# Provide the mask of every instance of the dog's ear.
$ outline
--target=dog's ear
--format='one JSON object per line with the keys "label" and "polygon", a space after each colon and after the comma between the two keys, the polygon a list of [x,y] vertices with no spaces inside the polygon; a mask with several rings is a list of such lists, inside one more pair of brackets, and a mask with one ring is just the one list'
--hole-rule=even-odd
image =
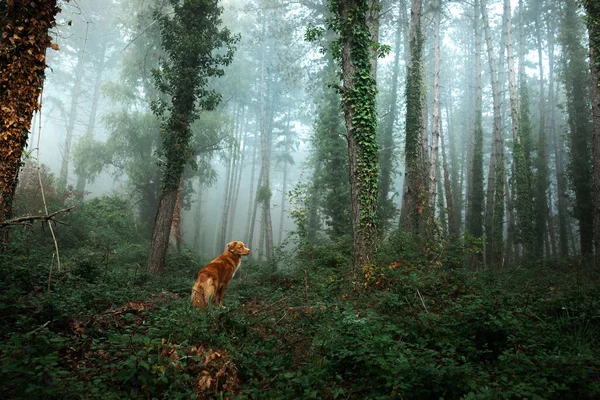
{"label": "dog's ear", "polygon": [[236,241],[232,241],[234,242],[229,242],[226,247],[226,250],[228,250],[234,253],[236,252],[236,247],[238,242]]}

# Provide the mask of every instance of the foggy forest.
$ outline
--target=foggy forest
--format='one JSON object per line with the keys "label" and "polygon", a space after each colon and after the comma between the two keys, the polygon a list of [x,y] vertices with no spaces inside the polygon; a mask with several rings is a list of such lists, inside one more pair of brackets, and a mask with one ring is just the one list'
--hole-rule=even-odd
{"label": "foggy forest", "polygon": [[600,0],[0,0],[0,399],[600,399]]}

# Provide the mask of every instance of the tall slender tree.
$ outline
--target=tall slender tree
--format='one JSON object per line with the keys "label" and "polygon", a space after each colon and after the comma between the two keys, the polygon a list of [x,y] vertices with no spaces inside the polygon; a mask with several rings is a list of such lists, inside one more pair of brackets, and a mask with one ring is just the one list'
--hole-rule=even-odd
{"label": "tall slender tree", "polygon": [[475,113],[473,135],[473,148],[471,160],[471,169],[468,199],[467,224],[467,229],[470,234],[475,237],[481,237],[483,234],[483,220],[484,192],[483,159],[483,137],[482,114],[481,61],[481,47],[480,18],[479,1],[475,0],[474,5],[474,16],[473,21],[475,40]]}
{"label": "tall slender tree", "polygon": [[575,193],[574,212],[579,224],[579,232],[580,250],[582,255],[591,255],[593,251],[593,222],[594,208],[592,196],[592,153],[591,148],[592,132],[590,95],[590,76],[589,67],[586,62],[587,52],[582,44],[583,28],[582,22],[578,15],[578,5],[576,0],[567,0],[561,28],[561,38],[563,49],[563,80],[566,92],[566,102],[568,118],[570,154],[569,169],[570,181]]}
{"label": "tall slender tree", "polygon": [[587,12],[587,25],[589,33],[590,51],[590,62],[592,78],[592,105],[594,130],[593,133],[593,177],[592,179],[594,199],[594,241],[596,266],[600,268],[600,2],[592,0],[584,0],[583,3]]}
{"label": "tall slender tree", "polygon": [[[220,17],[222,10],[216,2],[207,2],[200,0],[189,0],[182,3],[178,0],[169,0],[173,9],[173,13],[157,13],[156,18],[160,26],[161,36],[161,44],[168,57],[161,59],[160,68],[153,71],[156,87],[169,98],[169,102],[159,98],[152,106],[154,113],[162,119],[163,140],[161,154],[164,159],[162,190],[160,196],[153,230],[151,246],[148,258],[148,270],[152,273],[160,273],[163,269],[178,188],[185,167],[195,156],[191,143],[192,133],[189,125],[198,118],[198,110],[212,110],[221,98],[216,91],[207,88],[209,78],[223,75],[222,67],[228,65],[233,59],[235,38],[226,28],[222,28]],[[215,53],[219,48],[224,48],[225,52]]]}
{"label": "tall slender tree", "polygon": [[418,233],[422,224],[422,215],[425,204],[426,191],[421,160],[423,156],[420,138],[423,116],[423,82],[422,59],[423,44],[424,40],[421,25],[422,0],[412,0],[411,7],[411,17],[409,37],[409,53],[407,58],[406,97],[405,173],[401,215],[401,228],[407,231]]}
{"label": "tall slender tree", "polygon": [[494,122],[493,127],[492,154],[489,166],[486,206],[485,226],[487,238],[486,262],[496,266],[500,265],[502,252],[504,223],[505,181],[504,144],[502,134],[501,107],[501,96],[497,65],[492,42],[487,7],[485,0],[480,0],[480,5],[485,35],[492,90]]}

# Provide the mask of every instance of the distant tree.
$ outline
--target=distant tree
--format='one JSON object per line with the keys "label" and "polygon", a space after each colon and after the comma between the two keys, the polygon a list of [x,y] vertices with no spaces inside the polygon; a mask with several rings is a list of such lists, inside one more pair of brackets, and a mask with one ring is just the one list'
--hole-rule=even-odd
{"label": "distant tree", "polygon": [[[314,155],[316,167],[313,179],[313,184],[316,189],[314,193],[318,198],[318,209],[324,220],[327,234],[332,238],[339,238],[350,233],[352,229],[350,214],[351,199],[350,195],[348,155],[346,141],[344,137],[346,133],[340,108],[340,95],[331,88],[324,88],[317,117],[314,126],[314,135],[313,144],[315,151]],[[326,70],[332,71],[335,63],[330,59]]]}
{"label": "distant tree", "polygon": [[593,172],[594,216],[594,243],[596,259],[596,265],[600,268],[600,2],[593,0],[582,0],[587,12],[587,25],[589,33],[590,47],[590,59],[592,79],[592,105],[594,129],[593,136]]}
{"label": "distant tree", "polygon": [[162,140],[162,149],[160,154],[164,159],[162,189],[159,199],[148,260],[148,271],[152,273],[160,273],[163,269],[178,189],[185,166],[194,159],[195,153],[191,145],[192,132],[191,123],[198,118],[199,110],[213,110],[220,100],[219,94],[207,87],[209,78],[223,75],[223,67],[231,62],[234,52],[234,44],[237,40],[226,28],[222,28],[220,17],[222,10],[216,2],[207,2],[200,0],[189,0],[182,3],[178,0],[169,0],[173,8],[173,13],[157,13],[156,18],[159,24],[161,33],[161,44],[167,56],[161,60],[159,69],[154,70],[155,85],[160,91],[168,97],[168,101],[159,98],[153,105],[153,112],[161,118]]}
{"label": "distant tree", "polygon": [[484,182],[483,169],[483,138],[482,115],[481,60],[481,38],[479,0],[475,0],[474,5],[474,20],[473,24],[475,39],[475,104],[475,113],[473,133],[473,149],[471,161],[471,169],[468,199],[467,222],[467,229],[470,235],[477,237],[481,237],[483,233]]}
{"label": "distant tree", "polygon": [[592,196],[592,132],[590,94],[590,70],[586,61],[587,52],[582,44],[583,30],[583,25],[578,13],[578,5],[576,0],[567,0],[561,27],[561,40],[563,48],[563,74],[562,78],[566,91],[566,109],[567,107],[570,145],[569,176],[575,194],[574,209],[575,216],[579,223],[579,230],[580,250],[582,255],[591,255],[593,251],[593,223],[594,208]]}
{"label": "distant tree", "polygon": [[480,0],[480,5],[485,35],[492,90],[493,110],[494,117],[492,146],[487,185],[485,221],[485,227],[487,239],[486,263],[496,266],[501,265],[504,225],[505,178],[504,144],[502,134],[501,95],[497,62],[494,53],[487,9],[486,0]]}
{"label": "distant tree", "polygon": [[[46,64],[46,48],[54,46],[47,31],[55,25],[55,17],[60,10],[56,0],[22,0],[20,1],[5,1],[1,9],[0,64],[0,223],[11,217],[13,198],[17,183],[22,154],[27,142],[30,126],[34,111],[40,107],[38,100],[42,89]],[[8,238],[4,233],[0,242],[5,242]]]}
{"label": "distant tree", "polygon": [[[509,72],[509,87],[513,140],[514,174],[514,179],[516,186],[515,194],[516,200],[517,224],[520,240],[523,246],[524,256],[529,257],[534,250],[533,213],[531,177],[531,163],[530,159],[531,149],[530,141],[531,129],[529,114],[529,102],[526,78],[522,59],[519,66],[520,72],[520,89],[518,98],[512,35],[512,15],[509,1],[505,0],[505,14],[507,38],[507,56]],[[523,11],[521,7],[520,14]]]}

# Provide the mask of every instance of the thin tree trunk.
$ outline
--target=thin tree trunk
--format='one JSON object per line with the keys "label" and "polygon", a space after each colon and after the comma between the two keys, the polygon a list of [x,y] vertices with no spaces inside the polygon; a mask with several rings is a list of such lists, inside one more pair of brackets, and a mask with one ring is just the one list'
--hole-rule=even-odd
{"label": "thin tree trunk", "polygon": [[253,205],[252,210],[247,238],[248,248],[252,248],[255,230],[256,217],[258,208],[259,202],[258,196],[262,187],[263,177],[263,172],[261,167],[258,182],[256,190],[256,194]]}
{"label": "thin tree trunk", "polygon": [[[394,126],[397,116],[398,85],[400,65],[399,65],[402,42],[403,21],[401,20],[397,28],[396,33],[394,49],[394,59],[391,88],[390,105],[390,109],[386,116],[382,133],[382,145],[380,167],[380,208],[382,225],[382,234],[386,229],[387,223],[391,216],[393,208],[392,200],[389,197],[392,179],[394,143],[393,132],[394,134]],[[399,2],[400,9],[405,6],[404,2]],[[400,14],[402,17],[402,9]]]}
{"label": "thin tree trunk", "polygon": [[[454,209],[454,205],[451,186],[449,176],[449,170],[448,166],[445,145],[444,136],[445,135],[441,134],[441,139],[443,162],[443,169],[444,189],[446,201],[446,210],[448,222],[448,228],[451,241],[452,240],[458,238],[459,234],[459,229],[458,225],[455,220]],[[441,125],[440,128],[441,131]]]}
{"label": "thin tree trunk", "polygon": [[[102,41],[101,51],[99,55],[99,61],[96,67],[96,73],[92,98],[92,103],[90,113],[86,130],[85,137],[88,140],[92,140],[94,136],[100,96],[100,92],[103,74],[106,64],[105,60],[106,48],[106,43]],[[82,194],[84,194],[87,181],[87,171],[80,171],[77,176],[76,190]]]}
{"label": "thin tree trunk", "polygon": [[244,135],[243,142],[243,146],[241,150],[240,160],[238,164],[237,181],[235,184],[233,192],[233,198],[231,206],[231,216],[229,220],[228,234],[226,235],[230,238],[233,233],[233,229],[235,222],[238,201],[244,168],[245,156],[247,146],[246,141],[247,135]]}
{"label": "thin tree trunk", "polygon": [[71,93],[71,102],[66,131],[66,135],[63,150],[61,166],[59,178],[59,186],[61,190],[66,190],[68,183],[68,179],[70,155],[75,123],[77,118],[79,103],[79,98],[82,91],[81,87],[83,76],[85,53],[85,44],[84,48],[79,51],[74,73],[75,77]]}
{"label": "thin tree trunk", "polygon": [[[250,230],[252,216],[253,206],[255,202],[253,197],[256,189],[255,190],[254,184],[256,168],[256,158],[257,149],[256,136],[254,136],[253,144],[252,157],[252,163],[250,179],[250,187],[248,197],[248,205],[246,227],[246,232],[245,237],[247,242],[251,235],[251,228]],[[259,179],[258,186],[259,188],[261,183]]]}
{"label": "thin tree trunk", "polygon": [[494,56],[486,4],[485,0],[481,0],[480,4],[485,35],[491,79],[493,102],[494,124],[492,151],[492,157],[490,164],[488,178],[488,184],[486,204],[486,215],[485,222],[488,245],[486,251],[486,262],[496,266],[500,265],[500,258],[502,253],[504,209],[504,148],[502,136],[501,115],[501,104],[500,91],[496,61]]}
{"label": "thin tree trunk", "polygon": [[437,178],[436,173],[438,169],[438,148],[440,133],[440,44],[440,23],[441,7],[440,0],[435,0],[433,5],[434,9],[434,63],[433,86],[433,114],[432,141],[430,161],[429,180],[429,206],[433,211],[436,201],[436,191],[437,187],[436,180]]}
{"label": "thin tree trunk", "polygon": [[201,245],[201,230],[203,222],[202,208],[203,188],[202,178],[199,176],[198,183],[198,191],[196,203],[194,222],[194,242],[193,246],[197,253],[200,254],[202,253],[203,249]]}
{"label": "thin tree trunk", "polygon": [[278,235],[278,244],[281,245],[283,241],[283,231],[285,212],[287,186],[288,174],[288,163],[284,161],[283,170],[283,183],[281,200],[280,215]]}
{"label": "thin tree trunk", "polygon": [[594,210],[593,220],[594,242],[596,267],[600,269],[600,65],[600,6],[597,1],[590,0],[586,0],[585,5],[588,13],[587,22],[589,33],[589,39],[591,75],[592,86],[591,90],[592,96],[593,131],[592,148],[593,169],[592,174],[592,186]]}

